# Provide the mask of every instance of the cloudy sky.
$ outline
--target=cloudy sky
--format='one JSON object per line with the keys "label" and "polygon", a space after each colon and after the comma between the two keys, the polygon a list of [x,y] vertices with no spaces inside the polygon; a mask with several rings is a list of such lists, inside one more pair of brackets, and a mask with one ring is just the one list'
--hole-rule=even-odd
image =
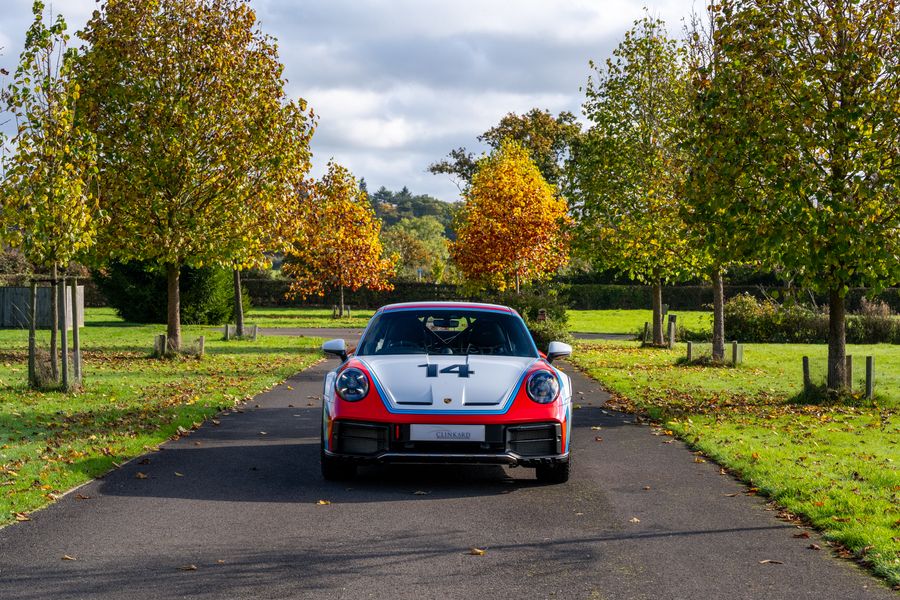
{"label": "cloudy sky", "polygon": [[[292,96],[306,98],[321,118],[313,142],[316,175],[331,156],[346,165],[358,176],[365,177],[371,191],[382,185],[394,190],[406,185],[415,193],[427,193],[446,200],[456,199],[459,191],[447,177],[428,174],[426,166],[459,145],[481,151],[474,138],[510,111],[520,113],[534,107],[580,114],[581,86],[587,81],[589,58],[602,62],[646,5],[653,15],[664,19],[675,34],[695,3],[691,0],[252,0],[263,30],[277,38]],[[32,0],[0,0],[0,65],[13,71],[30,21]],[[97,5],[96,0],[44,0],[67,19],[71,32],[80,29]]]}

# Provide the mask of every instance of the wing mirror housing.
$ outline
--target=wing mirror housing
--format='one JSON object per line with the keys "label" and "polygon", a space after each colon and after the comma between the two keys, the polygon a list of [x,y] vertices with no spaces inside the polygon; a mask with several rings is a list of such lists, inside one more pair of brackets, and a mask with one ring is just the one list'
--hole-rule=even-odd
{"label": "wing mirror housing", "polygon": [[346,343],[344,339],[333,339],[323,343],[322,349],[325,354],[335,356],[339,358],[343,361],[346,361],[348,357]]}
{"label": "wing mirror housing", "polygon": [[566,357],[572,354],[572,349],[571,345],[558,341],[554,341],[549,343],[547,354],[547,361],[552,363],[555,359]]}

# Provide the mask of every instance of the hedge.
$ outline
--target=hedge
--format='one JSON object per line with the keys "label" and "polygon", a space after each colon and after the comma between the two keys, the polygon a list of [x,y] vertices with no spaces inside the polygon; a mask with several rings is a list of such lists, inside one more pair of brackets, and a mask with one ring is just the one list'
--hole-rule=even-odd
{"label": "hedge", "polygon": [[[560,299],[571,309],[649,309],[652,305],[652,288],[648,285],[564,284],[558,286]],[[353,307],[374,308],[395,302],[437,300],[486,301],[486,296],[473,296],[455,285],[411,282],[396,282],[394,290],[380,292],[367,290],[345,291],[345,303]],[[339,303],[339,295],[336,291],[328,293],[323,297],[313,297],[305,299],[289,299],[285,297],[291,283],[283,279],[244,279],[242,283],[255,307],[293,306],[331,306]],[[673,310],[706,310],[712,305],[712,289],[708,286],[665,286],[663,292],[663,300]],[[776,287],[744,286],[725,286],[726,300],[746,293],[760,300],[767,295],[780,297],[785,289]],[[900,312],[900,288],[889,288],[876,297],[896,312]],[[855,288],[849,291],[847,309],[852,312],[859,312],[866,289]],[[101,297],[94,293],[94,287],[86,280],[86,306],[105,305]],[[828,304],[825,296],[817,296],[815,301],[821,306]]]}

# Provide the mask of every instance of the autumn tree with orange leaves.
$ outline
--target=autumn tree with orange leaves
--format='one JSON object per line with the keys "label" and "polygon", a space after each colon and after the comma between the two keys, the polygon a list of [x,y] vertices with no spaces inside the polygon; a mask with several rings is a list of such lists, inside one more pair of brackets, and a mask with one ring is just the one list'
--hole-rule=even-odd
{"label": "autumn tree with orange leaves", "polygon": [[567,263],[569,240],[566,228],[569,221],[566,202],[544,178],[525,148],[517,142],[505,141],[489,155],[479,160],[471,185],[466,193],[466,202],[455,223],[457,238],[450,246],[451,258],[468,280],[483,282],[503,290],[513,285],[518,294],[522,285],[547,278]]}
{"label": "autumn tree with orange leaves", "polygon": [[365,192],[360,189],[357,179],[343,166],[330,160],[325,177],[309,187],[309,193],[302,205],[303,217],[294,242],[287,254],[281,271],[292,280],[289,295],[294,297],[323,296],[328,289],[340,289],[340,316],[344,316],[344,288],[354,291],[361,288],[380,290],[394,289],[389,280],[395,269],[396,257],[385,257],[380,237],[381,223],[376,217]]}

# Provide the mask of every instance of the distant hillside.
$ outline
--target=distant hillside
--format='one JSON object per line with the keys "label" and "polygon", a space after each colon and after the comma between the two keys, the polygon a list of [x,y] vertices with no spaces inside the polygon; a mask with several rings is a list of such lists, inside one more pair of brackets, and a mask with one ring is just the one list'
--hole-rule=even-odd
{"label": "distant hillside", "polygon": [[405,185],[398,193],[391,191],[382,186],[379,190],[369,195],[370,201],[378,217],[382,219],[384,227],[389,227],[395,224],[403,218],[411,217],[434,216],[443,226],[447,237],[452,239],[453,235],[451,224],[454,212],[459,204],[446,202],[425,194],[413,195]]}

